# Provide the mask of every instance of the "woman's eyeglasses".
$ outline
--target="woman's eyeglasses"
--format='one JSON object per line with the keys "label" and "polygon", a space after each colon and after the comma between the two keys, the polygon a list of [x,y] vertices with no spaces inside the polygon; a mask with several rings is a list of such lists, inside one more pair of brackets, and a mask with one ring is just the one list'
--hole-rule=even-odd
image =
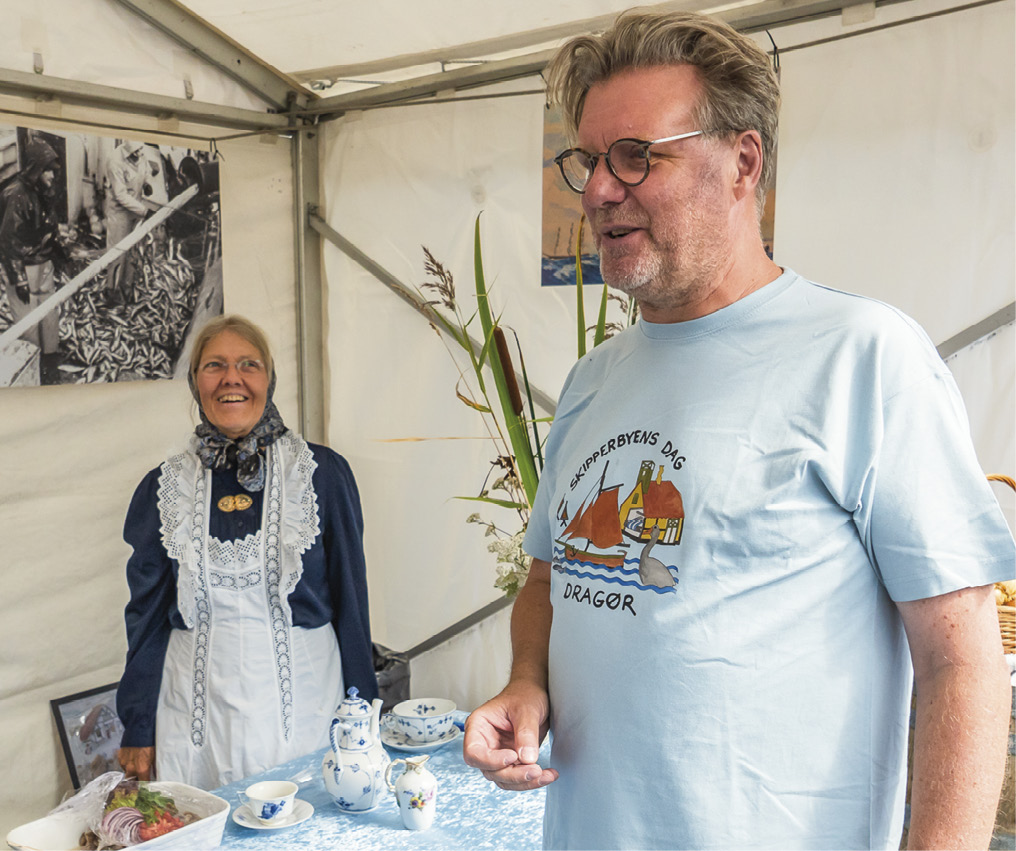
{"label": "woman's eyeglasses", "polygon": [[246,375],[253,375],[265,372],[264,364],[260,360],[252,359],[243,359],[231,364],[227,362],[213,359],[206,362],[200,365],[199,370],[202,374],[217,376],[225,374],[228,370],[230,366],[234,366],[239,373]]}

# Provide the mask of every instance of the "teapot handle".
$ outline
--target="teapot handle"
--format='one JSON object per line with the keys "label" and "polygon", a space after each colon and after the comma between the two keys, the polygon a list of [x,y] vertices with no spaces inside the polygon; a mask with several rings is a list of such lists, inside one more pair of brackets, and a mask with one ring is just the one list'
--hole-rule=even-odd
{"label": "teapot handle", "polygon": [[331,721],[329,732],[329,738],[332,749],[337,752],[339,749],[337,728],[340,723],[338,719],[336,718]]}
{"label": "teapot handle", "polygon": [[399,758],[399,759],[392,760],[386,768],[384,778],[386,784],[390,791],[395,792],[395,786],[391,779],[392,772],[396,765],[400,763],[405,765],[407,760]]}
{"label": "teapot handle", "polygon": [[331,718],[331,727],[328,727],[328,739],[331,743],[331,751],[335,756],[335,767],[332,771],[335,776],[335,782],[338,783],[345,769],[345,765],[342,761],[342,752],[338,745],[338,728],[341,727],[349,728],[336,718]]}

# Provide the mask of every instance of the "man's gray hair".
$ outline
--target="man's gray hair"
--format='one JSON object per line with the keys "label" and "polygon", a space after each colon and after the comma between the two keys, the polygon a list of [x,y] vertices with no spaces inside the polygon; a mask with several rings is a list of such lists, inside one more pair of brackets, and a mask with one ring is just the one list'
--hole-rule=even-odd
{"label": "man's gray hair", "polygon": [[746,130],[756,130],[761,136],[763,156],[762,172],[755,196],[759,212],[774,175],[780,101],[779,83],[766,52],[750,39],[720,20],[699,14],[644,12],[637,9],[622,13],[602,35],[578,36],[561,47],[546,70],[549,99],[561,106],[568,136],[574,141],[589,87],[625,70],[684,64],[697,67],[703,86],[703,94],[693,111],[698,126],[707,136],[728,137]]}

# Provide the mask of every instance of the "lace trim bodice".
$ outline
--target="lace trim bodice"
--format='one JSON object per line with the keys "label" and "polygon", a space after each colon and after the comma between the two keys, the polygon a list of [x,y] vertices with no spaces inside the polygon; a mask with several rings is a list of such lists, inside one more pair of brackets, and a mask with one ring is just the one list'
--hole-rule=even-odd
{"label": "lace trim bodice", "polygon": [[270,560],[277,563],[280,601],[287,624],[293,624],[288,598],[302,576],[302,554],[308,550],[320,533],[320,515],[312,478],[317,465],[309,445],[292,431],[288,431],[267,450],[266,514],[272,514],[269,532],[263,519],[261,533],[237,542],[218,542],[208,536],[212,472],[202,467],[195,450],[196,440],[184,451],[168,459],[161,467],[157,497],[163,545],[168,555],[178,562],[177,607],[187,628],[194,627],[202,609],[212,569],[242,553],[244,562],[254,546],[261,553],[260,538],[268,530],[266,545]]}

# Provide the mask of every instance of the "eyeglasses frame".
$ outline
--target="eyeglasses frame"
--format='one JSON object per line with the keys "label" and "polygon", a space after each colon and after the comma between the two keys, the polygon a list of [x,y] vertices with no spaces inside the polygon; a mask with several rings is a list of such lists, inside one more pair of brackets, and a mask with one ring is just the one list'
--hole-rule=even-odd
{"label": "eyeglasses frame", "polygon": [[[259,374],[266,371],[265,365],[260,359],[252,358],[242,358],[238,361],[232,363],[213,358],[198,366],[197,372],[201,374],[212,375],[227,374],[231,366],[240,374]],[[250,365],[254,369],[245,369],[243,365]]]}
{"label": "eyeglasses frame", "polygon": [[570,189],[578,194],[585,194],[586,188],[578,189],[573,186],[564,170],[564,159],[578,152],[590,157],[592,164],[589,170],[590,181],[600,158],[604,159],[611,174],[619,181],[628,186],[639,186],[648,178],[650,171],[650,161],[647,155],[645,174],[637,182],[630,182],[620,177],[615,170],[610,160],[610,152],[618,144],[622,142],[633,142],[647,153],[651,146],[668,142],[704,135],[705,131],[701,130],[696,130],[650,141],[627,137],[615,140],[605,151],[597,154],[592,154],[580,148],[569,148],[555,156],[554,161],[557,165],[566,184]]}

